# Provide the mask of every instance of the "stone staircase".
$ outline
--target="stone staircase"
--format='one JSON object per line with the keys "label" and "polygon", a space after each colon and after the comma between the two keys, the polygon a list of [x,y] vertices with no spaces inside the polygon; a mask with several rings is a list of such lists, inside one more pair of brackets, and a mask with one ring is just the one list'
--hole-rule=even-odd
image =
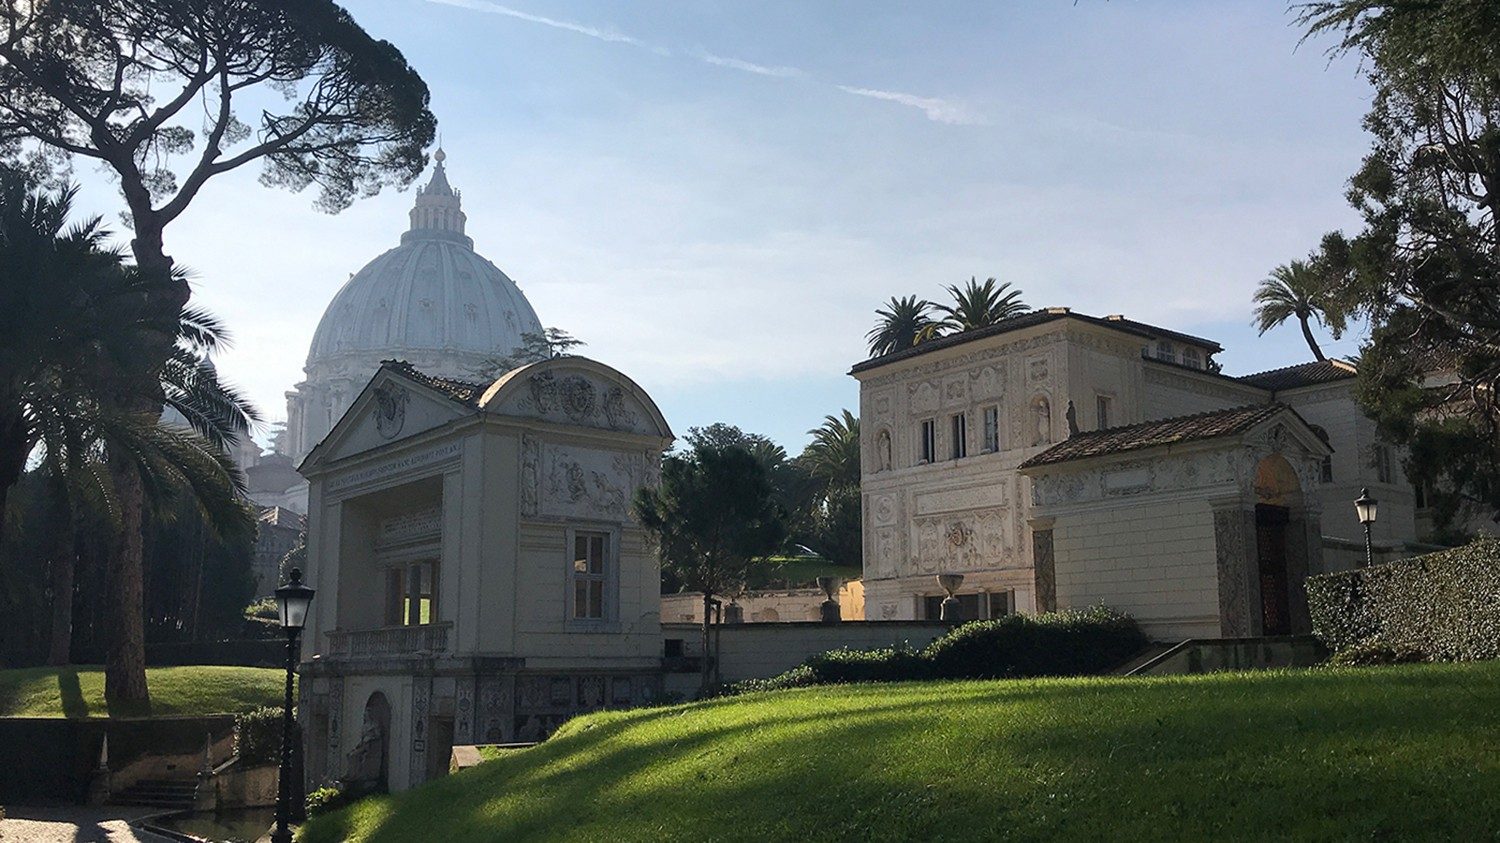
{"label": "stone staircase", "polygon": [[165,810],[191,810],[194,806],[198,780],[195,778],[145,779],[138,781],[127,788],[111,795],[110,804],[150,807]]}

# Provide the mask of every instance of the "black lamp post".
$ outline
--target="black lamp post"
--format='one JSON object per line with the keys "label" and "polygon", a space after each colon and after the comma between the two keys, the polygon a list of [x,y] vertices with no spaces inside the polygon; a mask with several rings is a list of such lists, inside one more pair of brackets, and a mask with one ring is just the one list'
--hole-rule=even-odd
{"label": "black lamp post", "polygon": [[282,742],[278,780],[279,786],[276,813],[276,826],[271,836],[272,843],[292,843],[293,838],[289,825],[291,814],[291,785],[294,717],[293,712],[293,683],[298,651],[297,639],[306,621],[308,609],[315,590],[303,585],[301,569],[293,568],[289,571],[288,582],[275,590],[280,622],[287,635],[286,668]]}
{"label": "black lamp post", "polygon": [[1373,562],[1371,538],[1371,528],[1377,517],[1378,501],[1370,497],[1367,488],[1362,488],[1360,497],[1354,502],[1359,520],[1364,528],[1366,556],[1366,564],[1368,568]]}

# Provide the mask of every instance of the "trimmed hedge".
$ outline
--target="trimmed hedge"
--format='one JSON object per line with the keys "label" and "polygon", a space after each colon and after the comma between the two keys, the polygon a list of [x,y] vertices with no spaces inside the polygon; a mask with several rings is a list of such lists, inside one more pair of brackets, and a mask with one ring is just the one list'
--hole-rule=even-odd
{"label": "trimmed hedge", "polygon": [[1458,661],[1500,658],[1500,539],[1485,538],[1455,549],[1351,571],[1310,577],[1306,581],[1313,633],[1335,652],[1355,649],[1350,658],[1371,658],[1383,650],[1394,660],[1408,661],[1418,658],[1441,661]]}
{"label": "trimmed hedge", "polygon": [[1132,618],[1103,607],[1086,610],[1029,615],[1010,615],[996,620],[971,622],[957,627],[919,651],[904,647],[872,650],[837,649],[816,655],[778,677],[743,681],[725,689],[731,694],[817,685],[868,682],[949,679],[983,679],[1102,674],[1117,667],[1143,650],[1149,641]]}
{"label": "trimmed hedge", "polygon": [[258,764],[278,761],[280,756],[283,712],[281,708],[266,706],[237,716],[235,730],[235,751],[243,764]]}

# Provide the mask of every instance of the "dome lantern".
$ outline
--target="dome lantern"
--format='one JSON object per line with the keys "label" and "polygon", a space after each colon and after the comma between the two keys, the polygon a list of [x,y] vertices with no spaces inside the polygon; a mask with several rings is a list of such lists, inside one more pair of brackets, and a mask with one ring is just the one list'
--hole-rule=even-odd
{"label": "dome lantern", "polygon": [[440,147],[434,154],[435,167],[427,186],[418,188],[413,208],[410,212],[410,229],[402,235],[401,242],[405,244],[416,239],[440,239],[457,241],[472,249],[472,239],[465,235],[466,216],[461,209],[461,194],[448,183],[445,170],[446,153]]}

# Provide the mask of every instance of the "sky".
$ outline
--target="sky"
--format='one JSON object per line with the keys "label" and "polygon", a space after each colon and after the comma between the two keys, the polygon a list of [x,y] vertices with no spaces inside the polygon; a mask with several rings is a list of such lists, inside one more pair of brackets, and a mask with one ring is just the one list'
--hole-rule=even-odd
{"label": "sky", "polygon": [[[349,0],[344,4],[370,33],[395,43],[430,87],[451,183],[461,191],[475,248],[517,281],[546,325],[563,328],[588,344],[578,351],[624,371],[651,393],[677,433],[721,420],[768,435],[796,454],[825,415],[859,405],[849,366],[865,357],[874,309],[893,295],[943,299],[945,285],[993,276],[1023,290],[1026,303],[1137,319],[1220,341],[1225,372],[1237,375],[1310,359],[1295,324],[1258,337],[1250,324],[1251,294],[1272,267],[1308,252],[1328,229],[1356,227],[1342,192],[1369,144],[1359,124],[1370,96],[1353,60],[1329,60],[1322,42],[1302,43],[1292,15],[1275,2],[801,2],[593,2],[586,0]],[[215,178],[167,233],[167,252],[194,272],[194,298],[227,321],[236,341],[217,361],[222,374],[249,394],[269,421],[285,419],[285,392],[300,379],[308,345],[324,307],[350,275],[398,241],[413,194],[391,189],[333,216],[313,209],[315,195],[262,187],[253,166]],[[82,209],[115,220],[121,204],[111,180],[81,164]],[[1358,335],[1323,345],[1331,357],[1357,353]]]}

